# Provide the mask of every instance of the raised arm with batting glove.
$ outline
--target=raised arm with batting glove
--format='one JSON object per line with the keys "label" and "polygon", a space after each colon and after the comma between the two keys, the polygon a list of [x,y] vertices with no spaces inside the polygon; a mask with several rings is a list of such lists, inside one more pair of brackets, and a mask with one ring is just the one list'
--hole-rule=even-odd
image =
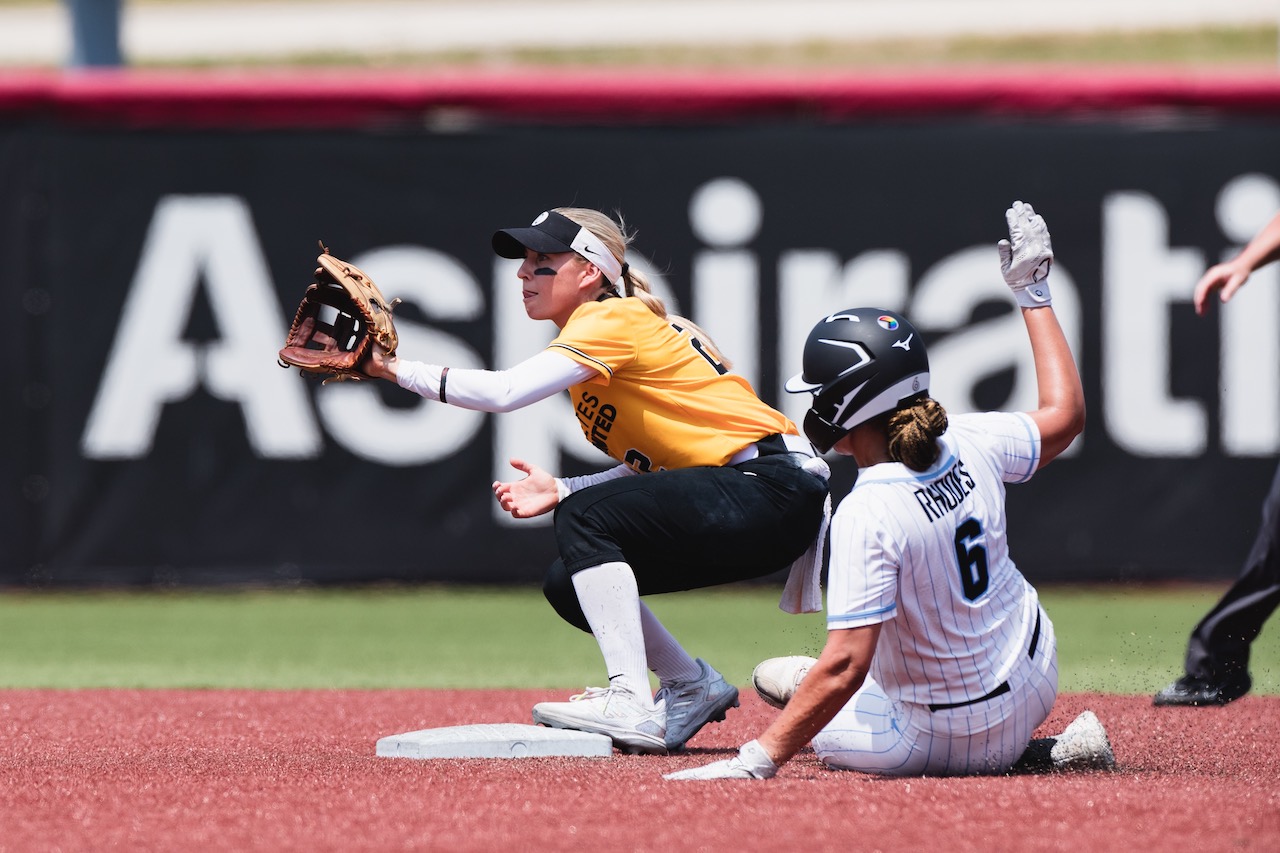
{"label": "raised arm with batting glove", "polygon": [[[854,619],[828,599],[828,637],[819,658],[799,681],[781,713],[759,737],[743,745],[736,756],[664,776],[669,780],[767,779],[814,738],[840,738],[825,729],[855,701],[889,704],[891,697],[902,700],[906,713],[927,719],[936,705],[901,699],[912,694],[908,685],[891,682],[905,667],[895,660],[871,677],[881,633],[903,622],[872,621],[861,612]],[[1005,213],[1010,237],[997,243],[1002,275],[1014,295],[1026,324],[1035,363],[1039,399],[1037,409],[1025,413],[1035,424],[1039,440],[1039,463],[1041,467],[1065,449],[1084,426],[1084,394],[1067,341],[1052,309],[1048,279],[1054,256],[1047,226],[1030,205],[1016,200]],[[857,586],[880,571],[929,572],[944,562],[935,559],[913,564],[900,554],[864,545],[873,534],[837,538],[833,528],[830,570],[833,585]],[[855,458],[865,476],[882,463],[905,464],[887,452],[888,421],[866,420],[829,423],[845,430],[833,449]],[[912,608],[914,600],[899,589],[887,610],[895,619],[921,619]],[[964,707],[991,698],[980,697],[936,708]],[[902,325],[895,317],[881,317],[882,328],[893,329]],[[927,737],[946,738],[956,736],[951,730],[935,732],[926,726]],[[900,730],[900,740],[921,735],[909,725]],[[918,553],[930,543],[912,542]],[[926,467],[911,468],[918,472],[938,473]],[[846,733],[847,719],[834,730]],[[887,671],[889,683],[878,681]],[[1034,654],[1018,651],[1030,661]],[[929,622],[924,630],[939,630]],[[999,759],[1011,763],[1017,755]],[[1043,695],[1032,698],[1043,705]],[[845,769],[863,769],[855,763]]]}
{"label": "raised arm with batting glove", "polygon": [[1031,308],[1051,305],[1051,300],[1048,279],[1054,257],[1049,233],[1042,217],[1036,214],[1031,205],[1016,200],[1005,214],[1011,239],[1002,240],[997,243],[1003,276],[1021,307]]}

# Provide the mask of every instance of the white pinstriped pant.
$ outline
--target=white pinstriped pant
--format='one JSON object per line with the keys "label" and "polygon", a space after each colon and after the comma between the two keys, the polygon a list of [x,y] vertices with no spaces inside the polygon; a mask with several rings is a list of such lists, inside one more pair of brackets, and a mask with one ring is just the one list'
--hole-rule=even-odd
{"label": "white pinstriped pant", "polygon": [[891,700],[878,683],[869,678],[837,715],[811,742],[818,756],[831,769],[853,770],[885,776],[950,776],[1006,773],[1023,754],[1035,729],[1048,717],[1058,691],[1056,636],[1051,621],[1042,613],[1041,636],[1033,659],[1023,654],[1008,680],[1010,690],[998,697],[958,708],[930,711],[929,706]]}

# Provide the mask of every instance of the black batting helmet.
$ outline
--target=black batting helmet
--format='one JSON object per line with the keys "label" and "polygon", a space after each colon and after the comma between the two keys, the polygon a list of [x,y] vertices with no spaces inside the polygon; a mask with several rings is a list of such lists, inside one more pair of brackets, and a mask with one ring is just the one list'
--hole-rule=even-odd
{"label": "black batting helmet", "polygon": [[810,392],[815,396],[804,420],[804,433],[818,450],[825,453],[856,426],[880,414],[896,409],[904,402],[927,392],[929,381],[929,365],[925,346],[913,326],[897,312],[877,308],[853,308],[831,314],[818,323],[809,334],[803,353],[803,371],[786,382],[785,390],[792,393]]}

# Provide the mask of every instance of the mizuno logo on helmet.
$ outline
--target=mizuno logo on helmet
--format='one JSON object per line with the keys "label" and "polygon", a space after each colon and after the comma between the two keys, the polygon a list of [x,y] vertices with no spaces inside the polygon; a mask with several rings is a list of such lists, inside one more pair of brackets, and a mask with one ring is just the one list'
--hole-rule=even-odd
{"label": "mizuno logo on helmet", "polygon": [[915,334],[913,334],[904,339],[895,342],[891,345],[896,348],[899,348],[905,351],[910,351],[911,347],[911,341]]}

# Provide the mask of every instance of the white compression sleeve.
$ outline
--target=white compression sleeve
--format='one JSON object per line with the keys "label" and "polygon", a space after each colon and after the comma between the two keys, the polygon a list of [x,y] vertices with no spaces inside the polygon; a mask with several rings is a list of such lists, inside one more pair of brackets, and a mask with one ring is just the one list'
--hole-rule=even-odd
{"label": "white compression sleeve", "polygon": [[524,407],[598,375],[597,371],[556,352],[545,350],[505,371],[453,368],[402,359],[398,360],[396,378],[400,386],[431,400],[441,400],[440,390],[444,388],[444,402],[464,408],[489,412],[507,412]]}

